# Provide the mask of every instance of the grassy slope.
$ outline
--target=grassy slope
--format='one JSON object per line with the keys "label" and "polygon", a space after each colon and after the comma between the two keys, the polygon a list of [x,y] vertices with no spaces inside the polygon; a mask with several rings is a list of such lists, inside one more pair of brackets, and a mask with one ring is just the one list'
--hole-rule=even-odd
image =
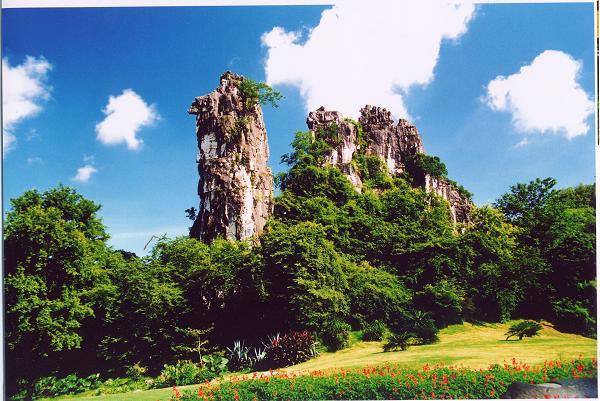
{"label": "grassy slope", "polygon": [[[494,363],[510,362],[513,357],[530,365],[541,364],[546,360],[567,359],[577,358],[580,354],[587,358],[597,357],[597,344],[596,340],[576,335],[561,333],[549,327],[544,327],[540,336],[523,340],[504,341],[504,334],[507,330],[509,324],[489,324],[477,326],[466,323],[448,327],[440,332],[440,341],[435,344],[423,346],[414,346],[403,352],[382,353],[382,343],[372,342],[357,342],[350,348],[334,353],[324,353],[317,358],[282,370],[295,372],[332,369],[344,367],[357,367],[381,364],[388,362],[409,367],[420,367],[427,363],[433,365],[440,363],[447,365],[460,365],[473,368],[487,367]],[[158,389],[95,397],[69,397],[81,401],[168,401],[172,394],[172,389]],[[179,389],[194,388],[196,386],[186,386]]]}
{"label": "grassy slope", "polygon": [[576,335],[561,333],[549,327],[544,327],[539,337],[516,340],[504,341],[504,334],[508,329],[509,324],[489,324],[478,326],[466,323],[448,327],[440,332],[440,341],[436,344],[410,347],[407,351],[387,353],[382,352],[382,343],[370,342],[357,343],[354,347],[334,353],[326,353],[310,361],[284,369],[290,371],[319,370],[344,367],[356,367],[368,365],[382,364],[386,362],[413,367],[420,367],[427,363],[433,365],[440,363],[447,365],[460,365],[473,368],[484,368],[495,363],[501,364],[505,361],[509,362],[514,357],[531,365],[538,364],[551,359],[571,359],[579,356],[590,357],[596,356],[597,348],[596,340]]}

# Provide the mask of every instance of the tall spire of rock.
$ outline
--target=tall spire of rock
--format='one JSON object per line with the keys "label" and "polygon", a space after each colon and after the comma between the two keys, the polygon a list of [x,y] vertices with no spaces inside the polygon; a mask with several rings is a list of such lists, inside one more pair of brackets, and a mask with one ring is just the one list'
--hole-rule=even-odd
{"label": "tall spire of rock", "polygon": [[208,243],[218,236],[228,239],[240,240],[258,237],[273,209],[272,195],[273,189],[273,177],[267,164],[269,153],[266,130],[260,104],[246,96],[238,87],[244,78],[228,71],[221,76],[220,85],[216,90],[207,95],[196,98],[187,112],[196,115],[196,129],[198,145],[198,170],[200,176],[198,190],[200,205],[196,218],[189,235]]}

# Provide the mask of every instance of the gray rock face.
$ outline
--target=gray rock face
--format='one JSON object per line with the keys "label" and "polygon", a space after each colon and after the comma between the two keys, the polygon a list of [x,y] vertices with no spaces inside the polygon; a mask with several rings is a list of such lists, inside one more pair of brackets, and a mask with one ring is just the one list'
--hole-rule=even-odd
{"label": "gray rock face", "polygon": [[501,398],[506,399],[530,399],[579,398],[589,398],[598,399],[598,384],[597,379],[579,379],[577,380],[560,380],[555,382],[545,383],[534,385],[521,382],[515,382],[511,384]]}
{"label": "gray rock face", "polygon": [[450,208],[451,219],[454,223],[459,222],[466,222],[470,221],[470,212],[472,205],[470,201],[465,197],[449,182],[442,178],[426,175],[425,177],[425,189],[427,192],[434,193],[448,201]]}
{"label": "gray rock face", "polygon": [[210,94],[196,98],[187,113],[196,115],[198,150],[197,164],[200,177],[198,189],[200,204],[197,216],[189,235],[208,243],[218,236],[229,239],[241,240],[258,237],[273,209],[272,195],[273,189],[273,180],[271,171],[267,166],[269,152],[262,110],[259,104],[247,100],[236,84],[244,78],[228,71],[220,77],[220,86]]}
{"label": "gray rock face", "polygon": [[[383,108],[368,105],[360,110],[359,124],[362,129],[363,141],[359,140],[359,129],[351,120],[345,119],[338,111],[327,111],[322,107],[310,113],[307,119],[308,128],[317,135],[333,124],[337,125],[338,135],[336,140],[328,140],[333,149],[326,159],[326,163],[339,167],[359,192],[363,187],[363,181],[359,173],[352,164],[352,160],[356,152],[364,150],[365,154],[379,157],[383,160],[388,172],[392,176],[397,176],[406,171],[407,162],[410,157],[420,153],[425,153],[421,137],[416,127],[407,120],[401,119],[395,124],[389,111]],[[452,184],[442,177],[436,177],[426,174],[418,177],[413,177],[414,185],[422,187],[428,192],[434,193],[448,201],[453,223],[470,221],[470,210],[472,206],[470,200],[461,194]],[[367,149],[360,149],[363,145]]]}
{"label": "gray rock face", "polygon": [[363,184],[359,174],[351,163],[355,152],[361,148],[358,139],[358,129],[350,120],[346,119],[337,111],[327,111],[322,107],[308,114],[307,121],[307,127],[318,136],[320,130],[324,130],[333,124],[337,125],[338,135],[337,140],[329,140],[329,143],[333,148],[331,152],[326,158],[326,163],[338,167],[352,183],[359,192],[362,188]]}
{"label": "gray rock face", "polygon": [[366,135],[368,143],[367,154],[379,156],[383,159],[390,175],[395,176],[405,171],[405,166],[407,157],[420,153],[424,153],[424,149],[421,138],[415,126],[406,120],[400,119],[397,125],[394,125],[390,112],[383,108],[368,105],[360,110],[361,115],[359,121]]}

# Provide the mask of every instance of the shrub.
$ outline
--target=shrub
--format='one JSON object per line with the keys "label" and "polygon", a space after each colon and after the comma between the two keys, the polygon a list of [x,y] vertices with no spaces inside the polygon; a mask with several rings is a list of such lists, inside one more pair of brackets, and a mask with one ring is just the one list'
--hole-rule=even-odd
{"label": "shrub", "polygon": [[94,395],[101,395],[112,394],[125,393],[137,390],[146,390],[152,387],[154,383],[153,379],[147,378],[140,378],[136,380],[129,378],[116,378],[114,379],[108,379],[103,383],[94,391]]}
{"label": "shrub", "polygon": [[163,369],[155,384],[156,387],[165,387],[177,385],[185,385],[201,383],[205,381],[214,379],[217,375],[209,370],[201,368],[191,361],[187,360],[179,361],[174,365],[165,364]]}
{"label": "shrub", "polygon": [[266,351],[266,355],[271,368],[283,367],[292,365],[309,360],[317,355],[316,348],[316,343],[311,333],[307,331],[297,332],[299,331],[292,331],[281,337],[278,336],[273,338]]}
{"label": "shrub", "polygon": [[238,371],[246,369],[252,367],[252,361],[250,355],[251,348],[246,346],[243,341],[235,341],[232,348],[227,347],[227,355],[229,360],[228,364],[230,371]]}
{"label": "shrub", "polygon": [[436,325],[429,312],[424,312],[420,310],[415,310],[411,312],[403,312],[394,320],[389,322],[390,329],[395,334],[407,332],[412,334],[417,344],[430,344],[436,342],[438,338],[437,334],[439,330]]}
{"label": "shrub", "polygon": [[[259,347],[246,347],[242,341],[235,341],[233,348],[227,348],[228,352],[229,361],[228,365],[231,371],[239,371],[252,368],[253,369],[258,369],[264,367],[267,355],[266,350]],[[279,338],[279,334],[273,338]],[[267,343],[271,344],[272,340]],[[266,343],[265,346],[269,346]]]}
{"label": "shrub", "polygon": [[335,123],[331,123],[323,127],[319,127],[317,134],[316,132],[316,137],[324,140],[331,146],[335,146],[341,143],[342,140],[340,135],[339,126]]}
{"label": "shrub", "polygon": [[262,82],[260,82],[247,78],[243,78],[237,85],[245,99],[245,104],[246,108],[250,108],[259,103],[263,105],[268,103],[273,107],[278,107],[278,101],[284,98],[282,94],[278,91],[273,89],[268,85]]}
{"label": "shrub", "polygon": [[409,348],[410,342],[414,336],[412,333],[403,332],[399,333],[392,333],[388,338],[383,348],[384,352],[397,351],[398,349],[403,351]]}
{"label": "shrub", "polygon": [[430,313],[417,310],[413,312],[409,319],[410,321],[410,328],[415,337],[419,339],[421,344],[430,344],[436,342],[438,339],[437,333],[439,331]]}
{"label": "shrub", "polygon": [[439,177],[447,177],[448,172],[446,167],[444,163],[436,156],[432,156],[420,153],[414,155],[407,158],[407,164],[409,168],[413,174],[428,174],[432,176]]}
{"label": "shrub", "polygon": [[522,321],[512,325],[509,330],[505,335],[507,335],[506,340],[507,340],[511,337],[518,337],[519,340],[521,340],[525,337],[532,337],[539,334],[539,332],[542,328],[541,324],[537,322],[533,321]]}
{"label": "shrub", "polygon": [[384,162],[379,156],[369,155],[358,153],[354,156],[353,162],[366,186],[377,188],[388,189],[391,187],[390,182]]}
{"label": "shrub", "polygon": [[347,347],[350,342],[350,338],[351,326],[345,322],[335,319],[326,325],[321,335],[322,340],[324,345],[326,345],[329,351],[336,351]]}
{"label": "shrub", "polygon": [[216,354],[211,354],[202,356],[203,368],[213,373],[217,376],[219,376],[227,371],[228,359],[224,357],[221,353]]}
{"label": "shrub", "polygon": [[54,397],[67,394],[74,394],[94,389],[100,386],[101,383],[99,374],[95,374],[82,378],[79,377],[75,374],[71,374],[63,378],[58,378],[54,376],[50,376],[41,378],[35,382],[33,392],[33,398],[50,397]]}
{"label": "shrub", "polygon": [[144,375],[147,371],[147,367],[141,366],[139,362],[138,362],[128,367],[127,366],[126,375],[127,377],[133,380],[137,380],[144,376]]}
{"label": "shrub", "polygon": [[253,369],[263,369],[263,368],[267,369],[267,353],[266,348],[262,349],[259,347],[254,347],[251,354],[252,354],[250,357],[252,361],[253,366]]}
{"label": "shrub", "polygon": [[387,329],[386,325],[382,322],[376,320],[371,323],[364,323],[362,331],[363,336],[362,337],[363,341],[382,341],[384,338]]}

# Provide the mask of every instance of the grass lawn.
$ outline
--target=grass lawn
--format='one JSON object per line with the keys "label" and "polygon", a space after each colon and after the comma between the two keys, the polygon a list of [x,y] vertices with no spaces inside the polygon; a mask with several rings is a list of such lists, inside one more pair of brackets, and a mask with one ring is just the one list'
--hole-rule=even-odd
{"label": "grass lawn", "polygon": [[435,344],[409,347],[408,351],[383,353],[381,342],[358,342],[351,348],[332,353],[322,353],[318,358],[284,369],[291,372],[319,370],[346,367],[358,367],[368,365],[382,364],[388,362],[411,367],[420,367],[425,364],[434,365],[440,363],[447,365],[459,365],[472,368],[484,368],[495,363],[501,364],[505,361],[510,362],[513,357],[531,365],[543,364],[544,360],[577,358],[581,354],[585,357],[595,357],[597,353],[597,344],[596,340],[577,335],[561,333],[546,325],[537,337],[505,341],[505,334],[510,324],[496,324],[474,325],[466,323],[462,325],[454,325],[440,331],[440,341]]}
{"label": "grass lawn", "polygon": [[[579,357],[589,358],[597,356],[597,344],[596,340],[577,335],[561,333],[546,325],[537,337],[520,340],[504,341],[504,335],[510,324],[494,324],[474,325],[466,323],[462,325],[453,325],[441,331],[439,336],[440,341],[433,345],[414,346],[405,351],[383,353],[382,343],[354,341],[350,348],[333,353],[324,352],[317,358],[282,370],[290,372],[307,372],[317,370],[326,370],[344,367],[358,367],[383,364],[387,362],[408,367],[421,367],[426,364],[433,365],[440,363],[447,365],[459,365],[471,368],[484,368],[495,363],[503,365],[504,361],[510,363],[513,357],[530,365],[543,364],[544,360],[571,359]],[[172,389],[168,388],[102,396],[74,396],[60,399],[74,399],[81,401],[168,401],[172,394]],[[192,385],[178,388],[183,389],[196,387]]]}

